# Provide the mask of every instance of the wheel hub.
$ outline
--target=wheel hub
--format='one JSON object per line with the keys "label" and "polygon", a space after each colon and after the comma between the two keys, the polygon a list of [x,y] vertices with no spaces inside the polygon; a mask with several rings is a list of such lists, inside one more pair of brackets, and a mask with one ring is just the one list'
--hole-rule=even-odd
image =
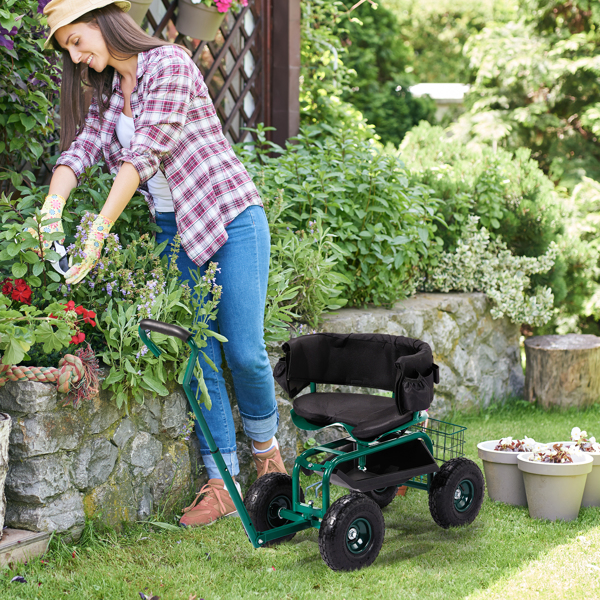
{"label": "wheel hub", "polygon": [[459,512],[464,512],[469,509],[475,496],[475,491],[474,486],[471,480],[465,479],[459,483],[454,493],[454,507]]}
{"label": "wheel hub", "polygon": [[371,547],[373,536],[371,525],[367,519],[363,518],[359,518],[352,522],[346,533],[346,544],[349,551],[354,554],[360,554],[366,551]]}

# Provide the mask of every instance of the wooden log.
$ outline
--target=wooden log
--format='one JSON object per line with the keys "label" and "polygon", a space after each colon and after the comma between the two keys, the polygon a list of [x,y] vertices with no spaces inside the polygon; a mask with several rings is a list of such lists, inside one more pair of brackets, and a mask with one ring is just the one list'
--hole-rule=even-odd
{"label": "wooden log", "polygon": [[531,337],[525,341],[526,362],[525,399],[531,402],[537,401],[544,409],[552,406],[567,407],[585,407],[600,401],[600,337],[584,334],[569,334],[567,335],[552,335]]}
{"label": "wooden log", "polygon": [[11,426],[11,417],[5,413],[0,413],[0,539],[2,538],[5,514],[6,512],[6,498],[4,492],[4,487],[6,476],[8,472],[8,453],[9,437]]}

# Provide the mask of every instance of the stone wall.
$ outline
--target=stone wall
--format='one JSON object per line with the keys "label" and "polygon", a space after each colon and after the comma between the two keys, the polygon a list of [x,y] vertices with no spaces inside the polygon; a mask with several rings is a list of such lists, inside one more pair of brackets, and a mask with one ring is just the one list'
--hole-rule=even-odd
{"label": "stone wall", "polygon": [[[117,409],[106,391],[76,408],[64,404],[54,385],[31,382],[23,383],[8,382],[0,391],[0,411],[9,413],[14,420],[10,440],[10,468],[6,483],[7,507],[6,524],[12,527],[39,531],[80,532],[86,517],[99,516],[105,522],[117,527],[123,521],[141,520],[158,511],[183,502],[206,481],[195,436],[188,442],[182,439],[189,409],[183,391],[177,387],[165,398],[146,398],[144,404],[133,407],[129,415]],[[523,380],[518,347],[518,328],[507,320],[491,320],[487,298],[482,294],[420,294],[396,305],[393,309],[343,309],[325,319],[323,330],[331,332],[372,332],[421,338],[431,345],[441,373],[431,414],[440,417],[452,409],[465,408],[522,392]],[[280,416],[278,438],[285,462],[290,467],[306,439],[311,435],[322,441],[336,437],[336,431],[300,432],[294,427],[290,417],[291,402],[276,385]],[[241,470],[239,479],[244,489],[255,477],[248,438],[243,433],[238,412],[234,402],[234,413]],[[274,348],[270,354],[273,366],[281,353]],[[229,374],[225,373],[230,397],[234,397]]]}

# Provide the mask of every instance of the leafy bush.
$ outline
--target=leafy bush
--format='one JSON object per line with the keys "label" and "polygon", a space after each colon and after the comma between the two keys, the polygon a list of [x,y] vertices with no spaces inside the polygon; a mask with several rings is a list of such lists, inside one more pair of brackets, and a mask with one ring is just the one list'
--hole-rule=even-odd
{"label": "leafy bush", "polygon": [[[408,134],[400,148],[400,155],[411,172],[413,180],[430,188],[433,196],[441,200],[439,211],[445,222],[437,229],[446,251],[454,251],[463,234],[463,229],[470,214],[478,215],[482,226],[488,230],[492,238],[501,238],[511,252],[518,256],[534,257],[543,255],[554,240],[564,251],[572,240],[562,238],[566,213],[552,183],[539,168],[536,161],[531,159],[529,149],[519,148],[514,154],[501,148],[494,149],[486,144],[462,145],[441,128],[422,123]],[[567,273],[571,266],[562,251],[553,268],[547,273],[533,276],[534,286],[550,285],[558,306],[567,298],[569,287]]]}
{"label": "leafy bush", "polygon": [[48,155],[48,149],[54,139],[55,125],[58,115],[56,106],[59,94],[60,72],[56,57],[43,55],[42,50],[45,38],[44,28],[39,19],[38,8],[46,3],[29,0],[9,0],[0,7],[0,192],[8,193],[12,186],[20,186],[24,179],[31,182],[35,179],[30,167]]}
{"label": "leafy bush", "polygon": [[[353,130],[336,129],[323,125],[303,128],[298,136],[283,149],[264,143],[264,133],[257,131],[258,143],[238,149],[263,198],[275,198],[279,195],[286,206],[281,215],[280,229],[309,232],[312,228],[309,223],[320,222],[320,229],[335,236],[334,243],[329,244],[331,255],[337,259],[332,270],[346,278],[341,296],[354,306],[371,303],[388,305],[415,292],[420,269],[430,261],[440,243],[436,236],[435,212],[438,202],[430,198],[426,187],[410,183],[403,165],[395,155],[383,152],[373,143],[367,143]],[[323,281],[322,286],[331,287],[330,283]]]}
{"label": "leafy bush", "polygon": [[443,252],[437,265],[428,272],[424,290],[445,292],[456,291],[476,291],[485,292],[494,304],[491,314],[494,319],[506,316],[519,325],[525,323],[535,327],[546,324],[552,317],[554,300],[551,290],[547,287],[538,287],[533,294],[528,293],[531,283],[530,275],[548,272],[551,268],[558,253],[557,246],[553,243],[545,254],[537,258],[518,256],[514,256],[500,240],[492,240],[487,229],[478,227],[478,217],[470,216],[454,253]]}
{"label": "leafy bush", "polygon": [[554,182],[572,189],[584,175],[600,180],[600,88],[598,81],[597,47],[600,40],[600,13],[589,0],[558,0],[550,3],[544,0],[526,0],[521,21],[488,28],[469,40],[465,49],[474,69],[474,82],[467,100],[470,110],[462,119],[457,130],[463,132],[464,137],[496,142],[511,149],[523,146],[531,149],[533,156]]}
{"label": "leafy bush", "polygon": [[405,71],[412,59],[410,47],[402,39],[402,29],[396,16],[379,4],[376,10],[366,1],[350,13],[349,17],[334,29],[345,48],[344,64],[357,74],[351,79],[351,88],[343,93],[342,99],[352,103],[374,127],[383,144],[388,142],[396,146],[401,142],[407,131],[422,120],[433,121],[435,117],[436,105],[429,97],[413,98],[409,90],[410,85],[418,81]]}

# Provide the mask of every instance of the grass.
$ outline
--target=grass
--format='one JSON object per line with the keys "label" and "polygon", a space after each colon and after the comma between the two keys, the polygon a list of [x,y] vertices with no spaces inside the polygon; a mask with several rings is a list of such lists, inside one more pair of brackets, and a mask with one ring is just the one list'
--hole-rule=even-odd
{"label": "grass", "polygon": [[[369,598],[489,600],[511,598],[600,598],[600,508],[583,508],[577,521],[552,523],[530,519],[526,510],[485,501],[481,513],[470,527],[442,531],[430,517],[426,493],[410,489],[406,497],[398,497],[384,512],[386,524],[385,544],[375,564],[366,570],[350,573],[333,573],[320,559],[317,530],[302,531],[290,542],[273,549],[254,550],[245,537],[239,519],[224,519],[209,527],[195,530],[166,531],[151,525],[137,525],[120,534],[99,531],[89,522],[81,542],[72,547],[55,538],[44,563],[38,560],[0,572],[0,596],[3,600],[75,598],[85,600],[139,599],[139,591],[166,600],[206,600],[251,598],[284,599],[330,598],[335,600]],[[518,401],[504,407],[494,407],[473,415],[456,415],[450,420],[467,426],[467,456],[477,461],[476,442],[508,435],[520,437],[526,434],[540,441],[566,440],[575,425],[599,435],[600,405],[583,412],[546,412]],[[10,583],[15,574],[24,576],[28,583]]]}

